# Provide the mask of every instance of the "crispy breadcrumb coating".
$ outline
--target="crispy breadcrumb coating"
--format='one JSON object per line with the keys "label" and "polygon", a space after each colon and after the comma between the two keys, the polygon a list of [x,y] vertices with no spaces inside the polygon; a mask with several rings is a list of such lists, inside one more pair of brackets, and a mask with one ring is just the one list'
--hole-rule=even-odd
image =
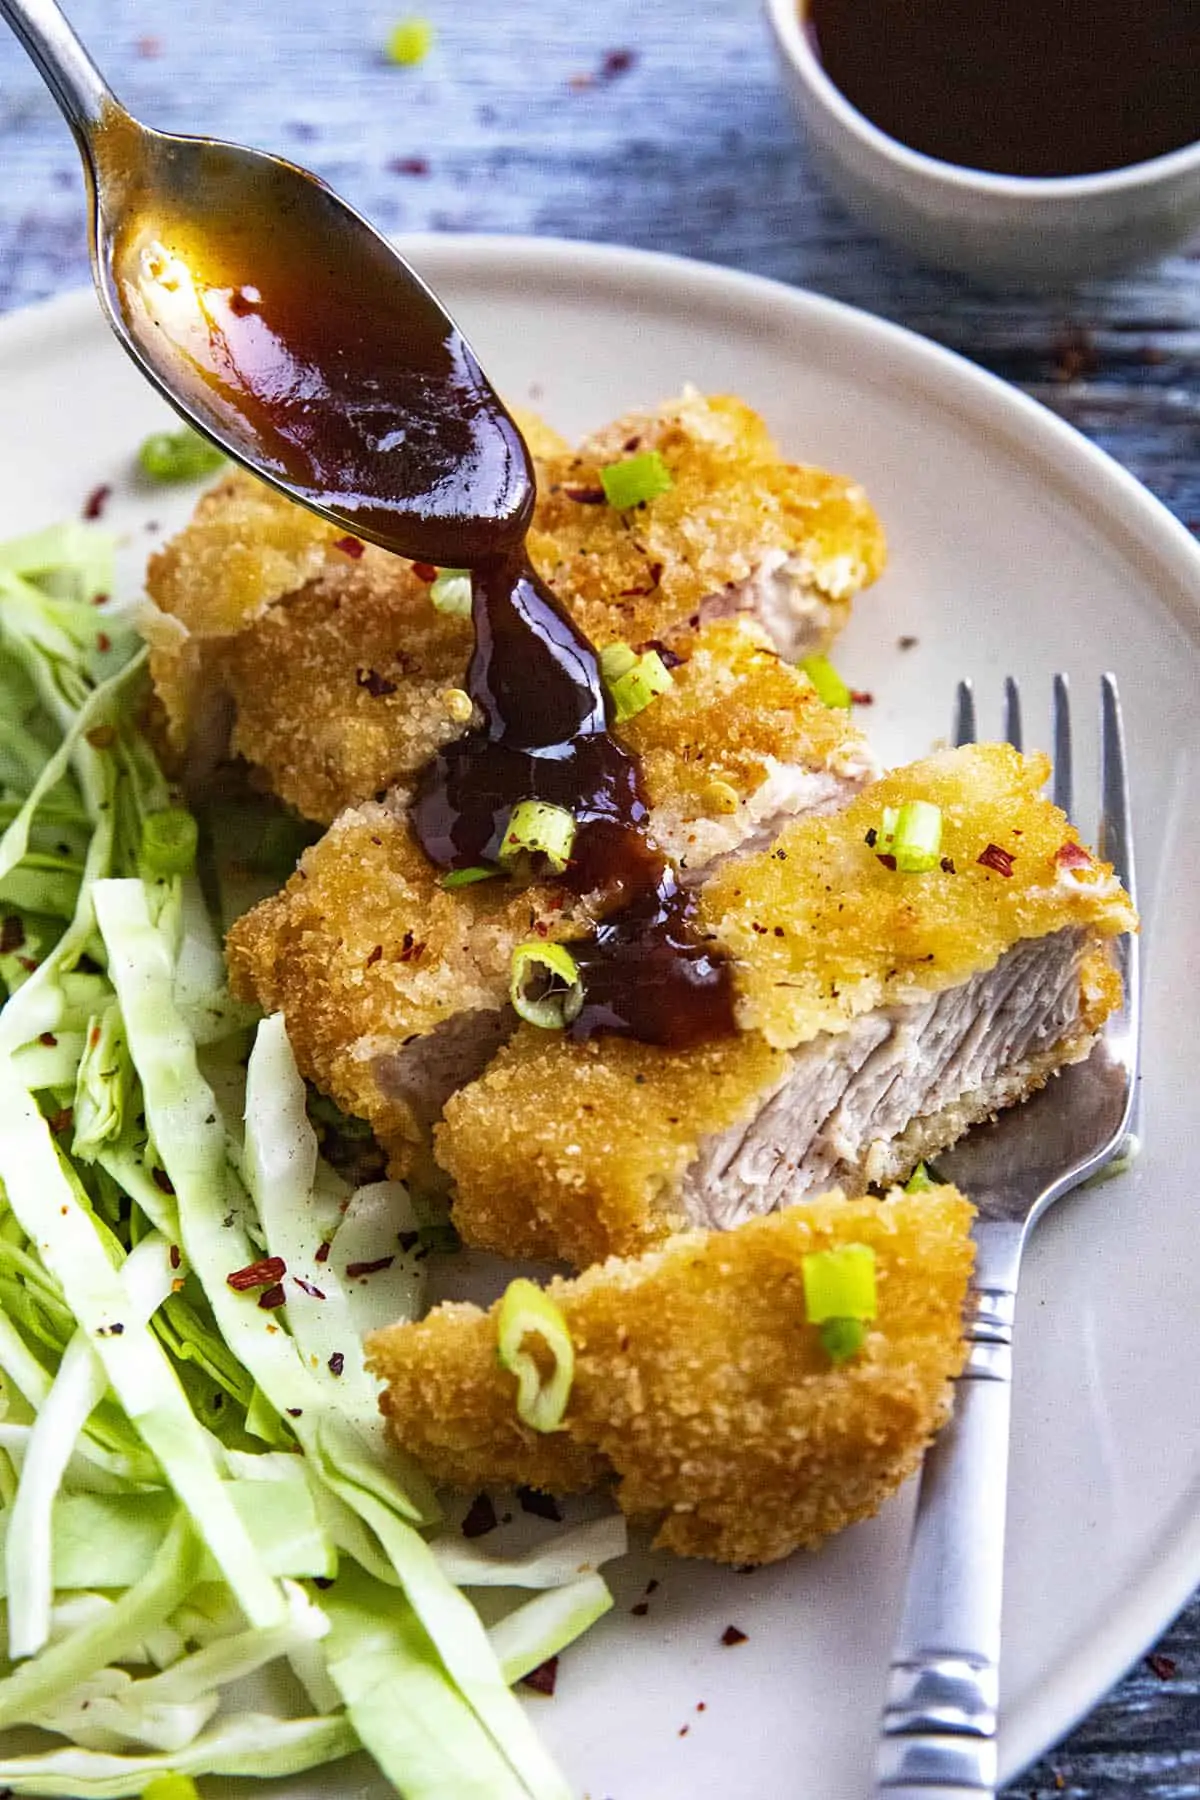
{"label": "crispy breadcrumb coating", "polygon": [[[372,803],[342,814],[285,887],[234,925],[227,949],[235,987],[268,1011],[283,1010],[301,1068],[349,1110],[367,1118],[390,1140],[401,1165],[403,1144],[420,1145],[436,1104],[428,1084],[417,1082],[417,1041],[467,1015],[494,1012],[506,1006],[511,950],[530,935],[569,938],[588,928],[587,910],[566,891],[542,885],[523,891],[502,880],[448,893],[414,840],[397,806]],[[693,869],[769,827],[777,807],[835,803],[862,782],[870,762],[864,741],[845,713],[826,709],[802,673],[781,661],[751,626],[716,620],[688,641],[689,657],[675,670],[673,686],[618,732],[642,757],[654,824]],[[707,793],[717,775],[736,799],[734,810],[709,816]],[[257,657],[269,642],[274,615],[246,642]],[[397,1083],[395,1053],[407,1044],[409,1079]],[[317,734],[348,714],[335,709],[314,724]],[[493,1020],[487,1049],[501,1041]]]}
{"label": "crispy breadcrumb coating", "polygon": [[[858,1184],[895,1179],[999,1105],[1013,1103],[1044,1082],[1056,1066],[1082,1056],[1122,992],[1103,941],[1137,925],[1131,906],[1106,865],[1083,853],[1066,818],[1037,791],[1047,774],[1043,758],[1022,758],[1008,747],[975,745],[893,772],[837,814],[799,820],[785,830],[772,851],[723,864],[700,894],[708,929],[734,954],[739,1035],[678,1053],[604,1038],[583,1045],[528,1028],[499,1050],[482,1076],[449,1098],[435,1133],[436,1157],[455,1185],[454,1222],[467,1242],[507,1254],[562,1259],[580,1268],[607,1255],[634,1253],[680,1228],[689,1213],[688,1175],[727,1132],[744,1134],[789,1078],[796,1046],[825,1044],[831,1067],[855,1022],[876,1010],[922,1002],[994,967],[1017,942],[1076,931],[1087,948],[1078,970],[1078,1017],[1056,1042],[1044,1044],[978,1092],[954,1097],[886,1145],[872,1146],[857,1167]],[[865,840],[887,806],[920,796],[943,805],[946,868],[911,877],[886,869]],[[990,842],[1015,851],[1008,878],[976,861]],[[782,1163],[790,1146],[802,1164],[791,1124],[777,1142]]]}
{"label": "crispy breadcrumb coating", "polygon": [[[461,691],[471,644],[470,622],[438,614],[414,565],[340,532],[242,472],[233,471],[200,501],[192,522],[149,562],[148,590],[160,616],[150,619],[151,669],[166,721],[167,748],[200,771],[214,763],[227,738],[273,792],[319,823],[407,778],[463,727]],[[842,618],[852,592],[879,569],[883,553],[878,524],[856,489],[815,472],[780,464],[759,420],[739,403],[695,399],[663,408],[645,425],[674,469],[677,487],[637,515],[639,541],[649,533],[662,566],[653,589],[635,598],[627,594],[629,549],[629,515],[567,499],[547,471],[572,464],[565,442],[530,415],[520,416],[535,460],[540,500],[529,552],[542,574],[560,573],[559,593],[600,645],[629,636],[638,644],[685,628],[711,583],[716,610],[777,609],[808,584],[806,557],[826,571],[816,610]],[[734,600],[726,590],[765,570],[765,585]],[[779,574],[789,556],[797,569]]]}
{"label": "crispy breadcrumb coating", "polygon": [[[622,1510],[656,1527],[656,1543],[680,1554],[739,1564],[771,1562],[873,1513],[913,1469],[951,1408],[952,1381],[965,1360],[960,1319],[972,1261],[971,1206],[954,1188],[940,1187],[919,1195],[847,1201],[835,1193],[723,1233],[690,1233],[637,1260],[613,1260],[572,1281],[555,1280],[547,1290],[565,1316],[575,1345],[576,1371],[562,1431],[539,1436],[515,1414],[515,1380],[497,1361],[496,1314],[463,1304],[442,1305],[420,1322],[395,1326],[368,1339],[370,1364],[388,1385],[382,1402],[397,1442],[436,1479],[466,1489],[522,1482],[556,1494],[578,1491],[613,1477]],[[835,1368],[805,1316],[801,1260],[808,1252],[850,1243],[868,1244],[875,1252],[879,1310],[861,1355]]]}
{"label": "crispy breadcrumb coating", "polygon": [[[792,1047],[826,1031],[841,1031],[858,1015],[957,984],[991,965],[1016,941],[1082,925],[1108,938],[1136,928],[1135,911],[1107,865],[1094,858],[1064,870],[1059,854],[1068,844],[1079,855],[1079,834],[1041,791],[1051,770],[1044,755],[1023,756],[1006,743],[964,746],[895,770],[834,815],[803,818],[786,827],[770,850],[719,870],[703,892],[703,919],[737,961],[738,1021],[780,1047]],[[942,815],[941,866],[925,875],[900,875],[883,863],[876,840],[884,809],[917,799],[938,805]],[[991,845],[1012,858],[1007,876],[981,860]]]}
{"label": "crispy breadcrumb coating", "polygon": [[[823,649],[845,622],[852,597],[880,575],[886,555],[882,529],[860,485],[818,469],[783,462],[761,418],[737,398],[687,393],[649,413],[630,414],[585,441],[577,455],[545,460],[539,470],[539,502],[528,544],[535,564],[595,642],[616,637],[638,643],[694,625],[706,611],[740,611],[770,598],[747,587],[764,567],[794,576],[790,601],[803,612],[806,643],[785,644],[786,622],[779,620],[780,647],[804,656]],[[651,450],[659,452],[672,477],[672,488],[648,504],[623,513],[595,502],[604,464]]]}

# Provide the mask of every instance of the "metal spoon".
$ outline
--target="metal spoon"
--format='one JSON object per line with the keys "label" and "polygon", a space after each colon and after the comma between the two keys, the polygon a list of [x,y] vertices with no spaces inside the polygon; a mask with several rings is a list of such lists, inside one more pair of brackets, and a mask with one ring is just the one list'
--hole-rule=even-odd
{"label": "metal spoon", "polygon": [[431,292],[390,244],[316,176],[280,158],[215,140],[158,132],[139,124],[119,105],[54,0],[0,0],[0,10],[30,53],[75,134],[89,179],[91,261],[100,302],[118,338],[144,373],[191,425],[262,479],[347,530],[428,564],[469,566],[513,548],[523,536],[533,501],[533,475],[524,443],[462,335]]}

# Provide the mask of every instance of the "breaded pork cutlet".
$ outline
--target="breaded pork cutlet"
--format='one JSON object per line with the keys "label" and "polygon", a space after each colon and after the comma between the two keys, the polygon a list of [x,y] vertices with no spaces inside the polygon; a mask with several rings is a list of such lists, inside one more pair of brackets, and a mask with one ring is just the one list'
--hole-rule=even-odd
{"label": "breaded pork cutlet", "polygon": [[[454,1222],[466,1241],[510,1255],[561,1259],[581,1268],[610,1254],[633,1254],[686,1226],[729,1226],[837,1185],[852,1194],[902,1178],[978,1121],[1034,1092],[1061,1065],[1083,1058],[1121,992],[1106,940],[1136,926],[1132,906],[1107,867],[1084,850],[1063,815],[1041,793],[1047,761],[997,745],[962,748],[893,772],[837,813],[790,824],[769,851],[723,865],[700,894],[701,915],[713,937],[734,957],[738,1035],[678,1052],[606,1037],[582,1043],[524,1025],[478,1080],[450,1098],[435,1136],[436,1155],[455,1183]],[[900,874],[879,846],[885,811],[917,799],[942,809],[940,865],[923,874]]]}
{"label": "breaded pork cutlet", "polygon": [[[398,1166],[413,1174],[403,1149],[419,1150],[450,1091],[477,1075],[516,1023],[507,1001],[512,949],[530,936],[570,937],[590,929],[588,907],[565,889],[542,885],[522,890],[502,879],[448,892],[412,836],[399,802],[347,810],[305,857],[288,885],[237,923],[228,937],[229,962],[236,989],[269,1012],[283,1011],[301,1068],[348,1110],[367,1118],[392,1142]],[[669,690],[615,731],[641,757],[654,834],[696,882],[733,851],[770,840],[786,815],[842,804],[863,786],[872,768],[866,744],[846,713],[826,707],[803,675],[768,648],[759,632],[738,621],[716,620],[690,636]]]}
{"label": "breaded pork cutlet", "polygon": [[[547,1291],[564,1316],[574,1345],[575,1371],[562,1430],[542,1435],[523,1424],[515,1409],[516,1383],[497,1356],[497,1308],[443,1304],[420,1322],[391,1327],[368,1340],[368,1359],[388,1386],[382,1402],[397,1442],[437,1480],[468,1490],[521,1483],[561,1495],[613,1482],[621,1509],[657,1529],[656,1543],[679,1553],[738,1564],[770,1563],[872,1513],[912,1470],[951,1407],[951,1383],[962,1367],[961,1311],[972,1260],[969,1204],[951,1187],[851,1201],[835,1193],[723,1233],[691,1232],[635,1260],[613,1260],[572,1281],[552,1281]],[[805,1313],[804,1256],[853,1243],[874,1251],[878,1309],[860,1355],[835,1367]]]}
{"label": "breaded pork cutlet", "polygon": [[[272,792],[320,824],[406,780],[464,726],[461,686],[472,644],[470,621],[437,612],[430,599],[428,570],[356,541],[243,474],[233,472],[201,500],[191,523],[151,560],[147,588],[162,617],[151,621],[152,670],[174,756],[202,773],[230,746]],[[595,457],[580,462],[536,420],[520,419],[534,455],[539,498],[529,549],[532,559],[597,644],[678,640],[713,613],[758,618],[790,655],[823,645],[846,614],[852,593],[878,572],[884,556],[880,527],[859,489],[836,478],[780,462],[758,418],[738,403],[695,398],[646,416],[639,427],[671,468],[674,487],[643,506],[619,513],[606,504]],[[618,459],[634,429],[627,421],[609,444]]]}

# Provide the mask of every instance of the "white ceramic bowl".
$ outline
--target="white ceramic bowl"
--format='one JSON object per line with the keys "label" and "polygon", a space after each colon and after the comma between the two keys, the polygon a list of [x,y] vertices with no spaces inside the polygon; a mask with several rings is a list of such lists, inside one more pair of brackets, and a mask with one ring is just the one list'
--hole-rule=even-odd
{"label": "white ceramic bowl", "polygon": [[1055,179],[1010,177],[964,168],[909,149],[871,123],[845,97],[823,70],[802,20],[803,0],[764,0],[791,96],[818,164],[845,203],[883,235],[896,240],[920,258],[984,280],[1050,288],[1149,261],[1200,231],[1200,143],[1117,171]]}

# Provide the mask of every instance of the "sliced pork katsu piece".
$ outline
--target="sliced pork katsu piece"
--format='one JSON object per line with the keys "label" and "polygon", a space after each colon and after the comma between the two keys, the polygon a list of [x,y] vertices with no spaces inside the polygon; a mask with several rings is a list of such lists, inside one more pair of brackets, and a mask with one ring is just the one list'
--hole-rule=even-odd
{"label": "sliced pork katsu piece", "polygon": [[[539,502],[528,544],[535,564],[594,641],[664,639],[713,615],[748,614],[764,627],[780,653],[796,661],[825,649],[847,620],[852,598],[880,574],[886,554],[882,528],[859,484],[816,468],[784,462],[759,415],[736,398],[688,392],[650,412],[631,414],[596,433],[572,456],[545,459],[539,467]],[[645,505],[621,512],[605,505],[601,470],[616,461],[656,451],[671,474],[671,488]]]}
{"label": "sliced pork katsu piece", "polygon": [[[614,1259],[574,1280],[555,1280],[546,1291],[566,1322],[574,1348],[574,1377],[560,1431],[537,1432],[517,1415],[517,1381],[498,1359],[498,1312],[445,1303],[420,1322],[395,1326],[368,1339],[368,1359],[387,1385],[383,1405],[397,1442],[437,1480],[466,1490],[522,1484],[560,1495],[614,1482],[621,1509],[657,1529],[656,1543],[682,1554],[741,1564],[772,1562],[874,1512],[913,1469],[951,1407],[952,1380],[962,1367],[961,1313],[972,1260],[969,1204],[950,1186],[850,1201],[835,1193],[748,1223],[729,1233],[690,1232],[635,1260]],[[860,1350],[835,1364],[808,1312],[805,1258],[852,1245],[864,1247],[874,1271],[876,1310]]]}
{"label": "sliced pork katsu piece", "polygon": [[[888,775],[834,815],[806,817],[787,827],[769,851],[722,865],[700,894],[701,918],[734,960],[739,1033],[692,1050],[672,1051],[601,1037],[582,1043],[524,1026],[475,1082],[448,1099],[435,1150],[456,1188],[454,1219],[465,1240],[510,1255],[561,1259],[581,1268],[610,1254],[634,1253],[687,1225],[728,1226],[838,1185],[851,1194],[901,1178],[976,1122],[1027,1096],[1063,1064],[1083,1058],[1121,993],[1106,941],[1136,925],[1133,909],[1109,869],[1084,850],[1063,815],[1040,793],[1048,764],[996,744],[946,752]],[[887,815],[916,800],[940,809],[941,843],[928,873],[903,874],[885,848]]]}
{"label": "sliced pork katsu piece", "polygon": [[[236,923],[227,947],[235,985],[267,1011],[283,1010],[301,1068],[348,1110],[365,1117],[388,1139],[407,1174],[405,1151],[422,1145],[449,1092],[477,1075],[516,1022],[507,1002],[512,949],[530,937],[568,938],[590,929],[588,906],[561,887],[516,888],[504,878],[448,892],[411,835],[400,798],[343,812],[284,889]],[[866,743],[845,712],[826,708],[804,676],[767,648],[761,633],[737,621],[719,620],[692,634],[669,689],[616,731],[640,755],[655,833],[696,881],[722,857],[771,836],[785,815],[842,804],[862,787],[872,767]]]}
{"label": "sliced pork katsu piece", "polygon": [[[192,522],[150,561],[147,589],[161,616],[150,619],[151,667],[175,758],[202,775],[231,747],[274,793],[320,824],[406,780],[466,724],[461,688],[472,644],[470,620],[436,611],[429,594],[432,571],[358,542],[240,472],[231,473],[200,501]],[[563,442],[536,421],[520,419],[535,457],[540,499],[529,554],[597,644],[673,640],[715,612],[759,617],[790,655],[818,647],[849,608],[849,596],[882,566],[882,534],[866,502],[850,484],[780,463],[755,416],[734,402],[706,402],[698,398],[648,417],[677,485],[641,507],[617,513],[595,486],[585,490],[553,474],[574,465]],[[825,622],[806,636],[779,624],[787,609]],[[784,565],[816,569],[833,598],[818,596],[817,576],[785,574]],[[649,563],[635,544],[652,544]]]}

